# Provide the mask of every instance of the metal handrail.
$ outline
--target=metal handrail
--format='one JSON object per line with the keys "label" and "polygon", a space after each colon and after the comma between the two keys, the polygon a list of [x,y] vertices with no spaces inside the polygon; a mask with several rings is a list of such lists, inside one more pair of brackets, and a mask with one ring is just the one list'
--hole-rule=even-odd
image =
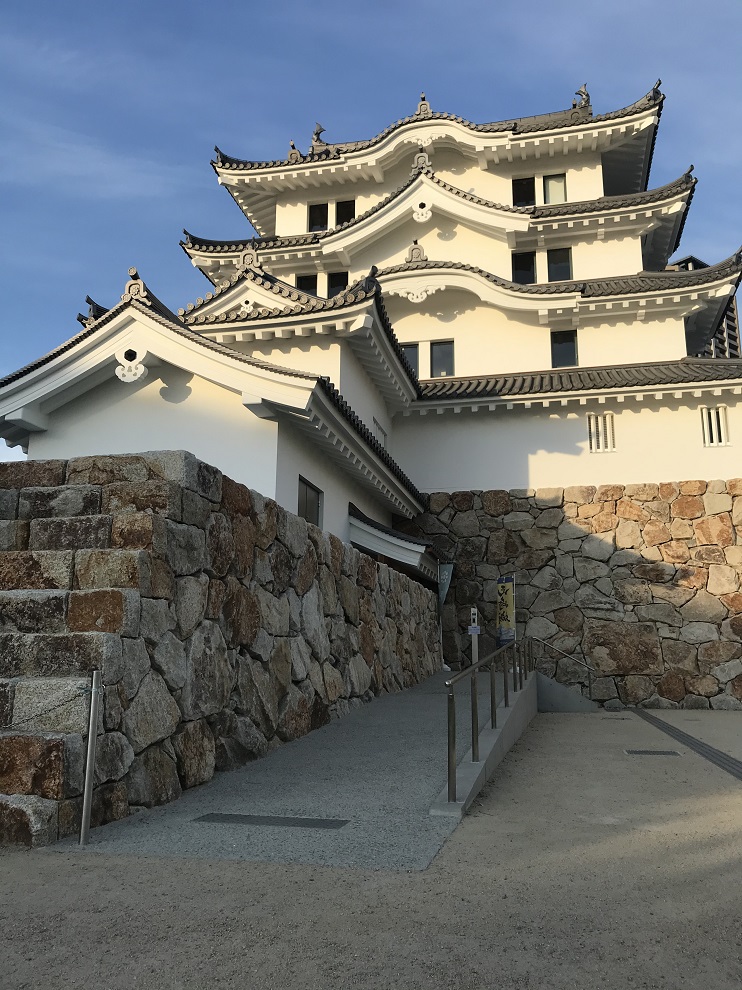
{"label": "metal handrail", "polygon": [[533,636],[530,638],[535,642],[537,642],[553,651],[587,669],[588,673],[588,694],[591,701],[592,699],[592,680],[593,674],[597,673],[596,668],[587,662],[576,657],[568,654],[549,643]]}
{"label": "metal handrail", "polygon": [[456,674],[445,682],[448,692],[448,802],[456,802],[456,715],[454,689],[457,684],[468,677],[470,681],[471,705],[471,735],[472,763],[479,763],[479,719],[476,674],[484,665],[489,664],[490,678],[490,720],[492,728],[496,728],[497,723],[496,672],[496,658],[503,655],[503,707],[509,707],[508,667],[504,655],[510,650],[513,656],[512,675],[512,688],[514,693],[523,687],[533,669],[533,646],[529,641],[510,643],[479,660],[475,656],[479,641],[473,636],[473,663]]}

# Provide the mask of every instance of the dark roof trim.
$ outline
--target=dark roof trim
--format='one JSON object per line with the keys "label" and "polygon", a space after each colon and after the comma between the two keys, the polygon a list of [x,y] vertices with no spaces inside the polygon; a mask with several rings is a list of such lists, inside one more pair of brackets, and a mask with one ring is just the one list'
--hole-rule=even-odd
{"label": "dark roof trim", "polygon": [[572,393],[593,390],[621,390],[629,388],[705,383],[742,380],[742,360],[685,358],[674,362],[539,371],[481,378],[438,379],[421,383],[422,401],[429,401],[521,397],[559,393]]}
{"label": "dark roof trim", "polygon": [[[516,136],[526,134],[622,119],[637,115],[654,106],[661,106],[665,98],[656,86],[640,100],[628,106],[606,114],[593,116],[591,106],[576,107],[552,113],[522,118],[512,118],[506,121],[477,124],[459,116],[441,112],[431,112],[426,102],[420,103],[417,113],[400,119],[369,140],[334,144],[321,142],[313,145],[311,151],[305,155],[295,151],[290,159],[271,161],[253,161],[240,159],[226,155],[215,147],[216,159],[212,164],[216,167],[240,171],[293,167],[311,165],[322,165],[339,158],[343,155],[368,149],[377,144],[396,131],[406,127],[435,120],[455,122],[476,133],[510,133]],[[421,112],[421,107],[428,109]]]}
{"label": "dark roof trim", "polygon": [[415,537],[406,534],[400,531],[384,525],[369,517],[353,503],[349,501],[348,506],[348,516],[357,520],[382,533],[393,537],[409,544],[420,547],[434,557],[438,556],[434,546],[428,540]]}

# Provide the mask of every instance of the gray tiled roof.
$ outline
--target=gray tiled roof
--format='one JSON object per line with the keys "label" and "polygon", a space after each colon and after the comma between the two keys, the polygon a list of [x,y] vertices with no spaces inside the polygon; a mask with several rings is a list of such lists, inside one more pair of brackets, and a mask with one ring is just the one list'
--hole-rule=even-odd
{"label": "gray tiled roof", "polygon": [[734,276],[738,279],[742,270],[742,248],[736,254],[716,265],[690,272],[680,271],[641,272],[635,275],[573,281],[527,284],[515,283],[489,273],[475,266],[460,262],[429,261],[404,263],[381,270],[377,274],[380,280],[389,275],[413,271],[445,270],[450,271],[460,270],[473,272],[490,282],[503,288],[523,294],[550,295],[577,293],[585,297],[598,297],[672,290],[707,284]]}
{"label": "gray tiled roof", "polygon": [[566,393],[596,390],[620,390],[636,387],[668,386],[709,382],[742,380],[742,360],[685,358],[678,361],[604,367],[560,369],[475,378],[446,378],[421,382],[422,401],[436,401],[448,399],[525,397],[557,393]]}
{"label": "gray tiled roof", "polygon": [[638,114],[653,106],[661,106],[665,97],[654,88],[640,100],[629,106],[606,114],[593,116],[591,107],[574,107],[552,113],[523,118],[514,118],[504,121],[478,124],[456,115],[440,112],[416,113],[398,120],[369,140],[334,144],[322,143],[313,146],[307,155],[296,154],[292,160],[260,161],[243,160],[226,155],[216,147],[215,167],[241,171],[294,167],[310,164],[324,164],[343,155],[371,148],[396,131],[404,127],[433,120],[455,122],[476,133],[492,133],[509,132],[517,135],[622,119]]}
{"label": "gray tiled roof", "polygon": [[[367,277],[356,282],[343,291],[329,298],[318,297],[301,292],[272,276],[248,268],[244,273],[234,275],[223,287],[207,295],[212,298],[226,291],[239,281],[253,282],[267,288],[292,305],[278,306],[274,308],[257,307],[250,313],[244,313],[236,308],[222,314],[210,314],[196,313],[197,306],[191,303],[188,309],[179,311],[188,325],[211,327],[233,322],[246,323],[259,320],[284,318],[296,315],[338,311],[370,299],[374,299],[382,328],[405,372],[410,382],[417,388],[417,379],[402,349],[389,319],[374,266]],[[209,300],[205,299],[199,305],[203,305]]]}
{"label": "gray tiled roof", "polygon": [[460,189],[438,177],[430,166],[414,167],[408,179],[376,204],[350,221],[325,231],[291,235],[220,241],[198,238],[184,230],[187,239],[180,244],[186,249],[206,253],[232,253],[243,250],[254,249],[259,251],[287,247],[300,247],[317,243],[338,233],[361,223],[382,210],[410,187],[420,175],[424,175],[440,187],[463,200],[496,210],[537,219],[548,219],[624,208],[648,206],[664,201],[688,190],[692,193],[697,182],[691,175],[692,168],[681,177],[661,187],[643,192],[613,196],[605,196],[590,200],[543,206],[515,207],[495,202]]}

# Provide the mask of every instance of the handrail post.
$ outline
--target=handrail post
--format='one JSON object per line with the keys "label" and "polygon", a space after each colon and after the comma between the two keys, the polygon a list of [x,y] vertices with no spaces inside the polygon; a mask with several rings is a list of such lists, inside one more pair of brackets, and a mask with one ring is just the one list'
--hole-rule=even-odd
{"label": "handrail post", "polygon": [[455,802],[457,785],[456,778],[456,717],[454,689],[451,685],[448,692],[448,802]]}
{"label": "handrail post", "polygon": [[519,643],[515,643],[513,649],[512,681],[512,686],[514,695],[518,691],[517,676],[517,669],[518,657]]}
{"label": "handrail post", "polygon": [[82,814],[79,839],[79,845],[83,846],[87,844],[89,836],[96,758],[97,731],[101,677],[101,670],[95,669],[92,673],[91,695],[88,732],[86,765],[85,770]]}
{"label": "handrail post", "polygon": [[504,707],[509,707],[509,696],[508,673],[508,655],[513,646],[511,644],[510,650],[506,650],[502,653],[503,675],[503,685]]}
{"label": "handrail post", "polygon": [[479,661],[479,636],[478,611],[476,607],[471,607],[471,624],[470,629],[471,639],[472,665],[473,671],[470,677],[471,711],[472,762],[479,762],[479,728],[478,703],[477,665]]}
{"label": "handrail post", "polygon": [[496,686],[496,663],[494,658],[490,663],[489,667],[490,679],[490,695],[491,717],[491,727],[495,729],[497,725],[497,709]]}

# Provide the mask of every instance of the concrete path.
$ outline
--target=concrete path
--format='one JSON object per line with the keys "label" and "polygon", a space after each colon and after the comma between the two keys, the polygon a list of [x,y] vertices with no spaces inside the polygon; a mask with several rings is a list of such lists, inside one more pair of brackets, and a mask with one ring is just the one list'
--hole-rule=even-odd
{"label": "concrete path", "polygon": [[[88,850],[96,853],[191,857],[342,866],[375,869],[425,869],[456,826],[456,821],[430,817],[429,810],[446,780],[447,739],[445,672],[410,690],[382,697],[239,770],[218,775],[208,784],[185,792],[182,798],[171,805],[137,814],[123,821],[92,830]],[[468,682],[457,687],[457,753],[459,760],[470,747],[470,706]],[[311,825],[225,820],[199,820],[206,816],[231,816],[313,819]],[[480,725],[489,717],[489,675],[479,675]],[[53,852],[78,850],[75,839],[51,847]]]}
{"label": "concrete path", "polygon": [[[224,990],[245,985],[293,990],[388,990],[476,990],[504,987],[520,990],[737,990],[742,984],[742,783],[631,714],[539,715],[499,769],[497,775],[427,869],[415,872],[177,857],[168,848],[145,855],[50,853],[0,852],[0,986],[5,990],[77,990],[82,986],[124,990],[140,986],[168,990]],[[730,754],[739,744],[742,719],[737,712],[663,713]],[[681,756],[626,756],[631,749],[680,749]]]}

